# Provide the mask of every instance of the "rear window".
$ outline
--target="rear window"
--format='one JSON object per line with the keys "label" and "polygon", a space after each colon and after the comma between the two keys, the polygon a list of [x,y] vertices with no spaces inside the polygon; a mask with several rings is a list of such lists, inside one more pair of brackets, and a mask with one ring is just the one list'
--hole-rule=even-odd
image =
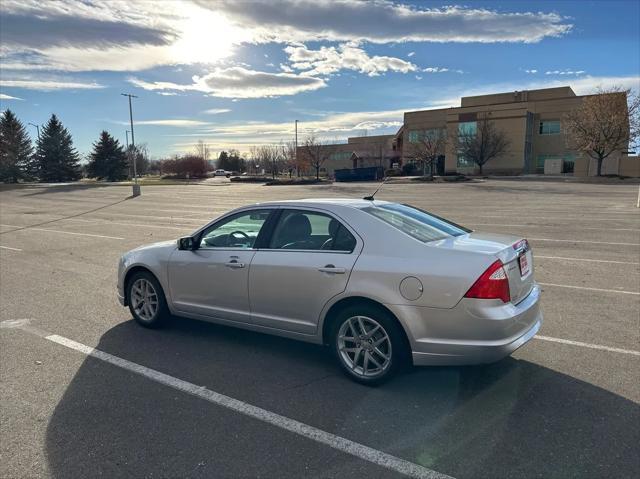
{"label": "rear window", "polygon": [[364,208],[363,209],[366,213],[370,214],[418,240],[424,242],[428,242],[469,233],[472,231],[422,210],[408,205],[396,204],[383,204]]}

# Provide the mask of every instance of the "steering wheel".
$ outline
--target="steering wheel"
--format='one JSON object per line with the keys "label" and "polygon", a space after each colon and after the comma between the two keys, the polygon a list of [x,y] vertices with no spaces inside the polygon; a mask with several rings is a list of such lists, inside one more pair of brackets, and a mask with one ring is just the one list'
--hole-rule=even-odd
{"label": "steering wheel", "polygon": [[333,246],[334,239],[332,238],[328,238],[322,245],[320,249],[323,250],[327,250],[332,248]]}
{"label": "steering wheel", "polygon": [[244,241],[245,239],[247,243],[251,243],[251,239],[245,232],[241,231],[237,230],[239,231],[234,231],[230,233],[229,233],[228,237],[231,238],[239,239],[241,238],[236,238],[236,234],[238,236],[241,236]]}
{"label": "steering wheel", "polygon": [[247,234],[242,231],[241,231],[237,230],[239,231],[234,231],[230,233],[229,232],[229,236],[233,236],[238,235],[242,236],[246,239],[250,239],[250,238]]}

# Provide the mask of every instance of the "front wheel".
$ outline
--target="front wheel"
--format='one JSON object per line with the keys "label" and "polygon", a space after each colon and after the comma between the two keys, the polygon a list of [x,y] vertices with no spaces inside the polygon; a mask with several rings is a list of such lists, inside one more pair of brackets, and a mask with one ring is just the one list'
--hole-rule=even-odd
{"label": "front wheel", "polygon": [[128,300],[130,312],[136,321],[141,325],[148,328],[155,328],[159,327],[165,323],[169,315],[168,309],[163,291],[157,280],[151,273],[141,271],[134,274],[128,283]]}
{"label": "front wheel", "polygon": [[344,372],[352,379],[363,384],[374,385],[379,384],[389,379],[398,372],[405,360],[407,353],[403,333],[395,320],[384,310],[368,306],[350,307],[340,312],[334,324],[331,337],[331,343],[334,354]]}

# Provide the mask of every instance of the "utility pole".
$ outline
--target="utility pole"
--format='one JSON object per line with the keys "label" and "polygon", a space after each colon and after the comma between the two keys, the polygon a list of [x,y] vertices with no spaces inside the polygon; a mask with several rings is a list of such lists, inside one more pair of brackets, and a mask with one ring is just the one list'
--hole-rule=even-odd
{"label": "utility pole", "polygon": [[127,130],[125,131],[126,135],[126,142],[127,152],[129,148],[129,140],[128,138],[129,130]]}
{"label": "utility pole", "polygon": [[299,166],[298,155],[298,120],[295,120],[295,164],[298,177],[300,176]]}
{"label": "utility pole", "polygon": [[137,180],[136,154],[133,151],[135,148],[134,132],[132,114],[132,107],[131,98],[137,98],[137,96],[131,94],[121,93],[122,96],[128,97],[130,117],[131,135],[131,141],[130,156],[133,152],[133,173],[134,177],[133,192],[134,197],[141,195],[140,187]]}
{"label": "utility pole", "polygon": [[39,125],[29,122],[28,124],[32,126],[36,127],[37,131],[38,142],[40,139],[40,134]]}

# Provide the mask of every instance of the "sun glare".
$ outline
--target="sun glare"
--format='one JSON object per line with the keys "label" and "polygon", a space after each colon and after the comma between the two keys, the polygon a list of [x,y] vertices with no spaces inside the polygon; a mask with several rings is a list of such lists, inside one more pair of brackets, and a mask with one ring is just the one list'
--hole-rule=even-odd
{"label": "sun glare", "polygon": [[172,46],[174,59],[180,63],[213,63],[229,56],[233,53],[233,47],[242,40],[243,35],[240,29],[231,25],[225,17],[212,11],[194,6],[191,6],[180,12],[185,17],[176,25],[180,33],[180,37]]}

